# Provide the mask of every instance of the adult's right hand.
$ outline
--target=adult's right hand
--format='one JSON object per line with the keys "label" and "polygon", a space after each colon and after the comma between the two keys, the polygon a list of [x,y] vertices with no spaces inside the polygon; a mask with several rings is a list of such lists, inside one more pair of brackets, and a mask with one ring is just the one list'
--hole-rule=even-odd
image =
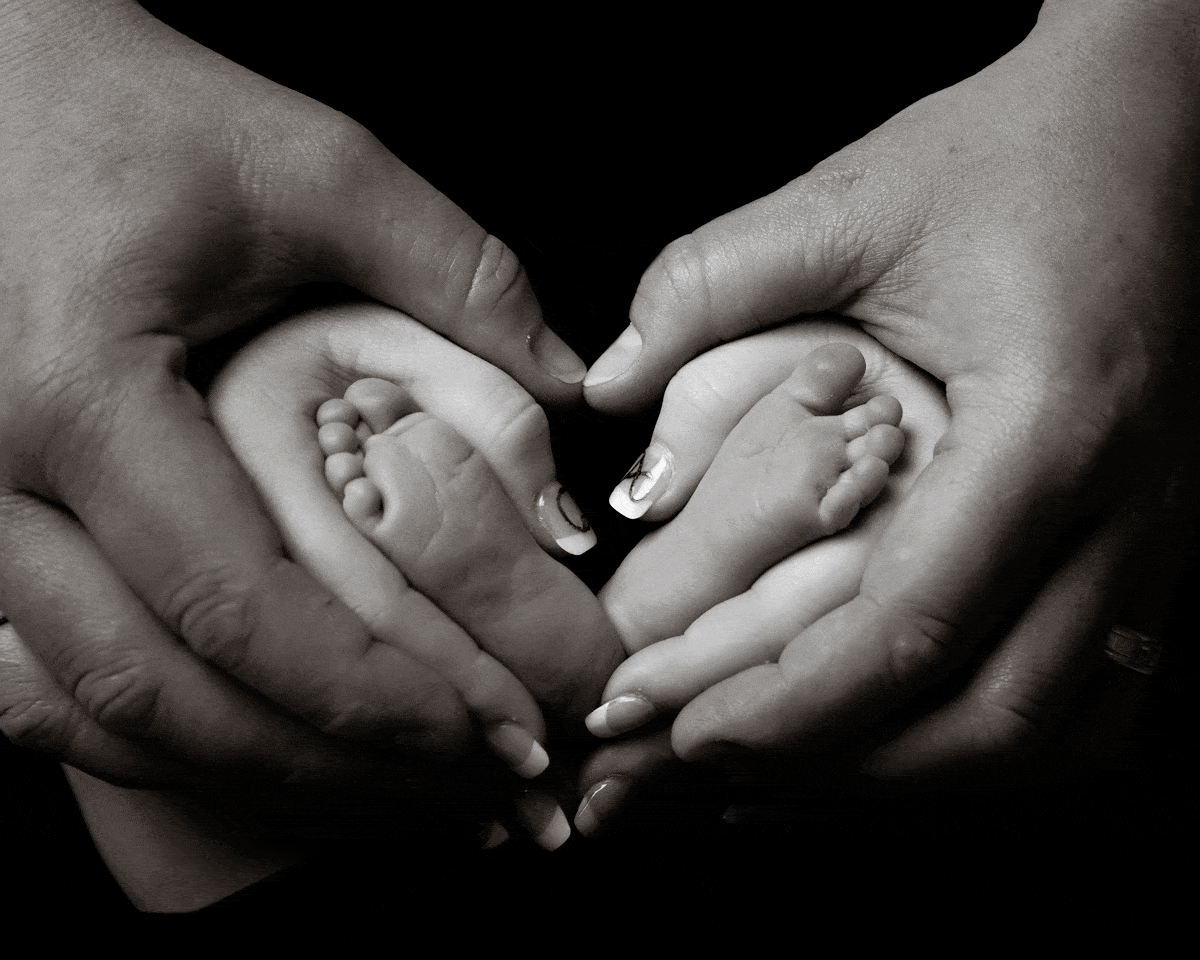
{"label": "adult's right hand", "polygon": [[[360,745],[455,748],[471,733],[459,696],[436,674],[367,632],[352,614],[284,555],[279,538],[183,374],[188,350],[261,316],[307,281],[341,282],[401,309],[509,373],[542,402],[577,398],[584,366],[545,326],[523,271],[511,252],[346,117],[244,70],[168,29],[129,0],[16,0],[0,4],[0,180],[5,214],[0,230],[0,605],[17,629],[0,631],[0,727],[9,738],[109,780],[142,783],[170,774],[243,771],[278,781],[307,779],[358,768]],[[424,615],[413,615],[411,630],[437,629]]]}

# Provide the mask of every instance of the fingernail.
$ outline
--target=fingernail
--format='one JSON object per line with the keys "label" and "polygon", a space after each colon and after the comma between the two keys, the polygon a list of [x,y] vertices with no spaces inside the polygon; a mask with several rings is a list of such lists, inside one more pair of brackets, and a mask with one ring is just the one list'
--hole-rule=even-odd
{"label": "fingernail", "polygon": [[485,738],[496,754],[518,775],[525,778],[533,778],[542,773],[549,765],[549,757],[542,745],[520,724],[513,722],[507,722],[493,726],[485,732]]}
{"label": "fingernail", "polygon": [[482,829],[480,835],[480,850],[490,850],[500,846],[510,838],[510,834],[504,826],[497,821],[493,821]]}
{"label": "fingernail", "polygon": [[539,519],[560,548],[573,555],[582,555],[597,544],[596,534],[572,497],[559,482],[554,481],[543,490],[537,499],[537,513]]}
{"label": "fingernail", "polygon": [[657,714],[657,709],[653,703],[640,694],[625,694],[612,699],[594,710],[585,719],[586,726],[596,737],[609,738],[623,734],[641,726]]}
{"label": "fingernail", "polygon": [[642,337],[632,323],[591,367],[584,380],[584,386],[595,386],[609,381],[619,376],[630,368],[640,352],[642,345]]}
{"label": "fingernail", "polygon": [[546,794],[536,791],[529,791],[516,800],[516,807],[519,818],[536,843],[545,850],[552,851],[561,846],[570,836],[571,828],[563,812],[555,800]]}
{"label": "fingernail", "polygon": [[668,448],[654,441],[626,473],[610,495],[609,504],[617,512],[630,519],[637,519],[644,515],[668,487],[673,473],[673,459]]}
{"label": "fingernail", "polygon": [[587,373],[587,366],[563,340],[547,327],[543,326],[538,330],[531,333],[528,340],[529,348],[534,359],[543,370],[562,382],[569,384],[579,383]]}
{"label": "fingernail", "polygon": [[577,830],[584,836],[593,836],[603,824],[622,804],[630,789],[630,784],[624,777],[610,777],[592,786],[585,795],[575,817],[574,823]]}

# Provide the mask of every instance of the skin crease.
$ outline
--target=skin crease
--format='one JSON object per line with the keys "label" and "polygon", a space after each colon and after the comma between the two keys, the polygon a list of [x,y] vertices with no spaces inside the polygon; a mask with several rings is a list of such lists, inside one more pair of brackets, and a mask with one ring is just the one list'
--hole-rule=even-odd
{"label": "skin crease", "polygon": [[853,732],[888,714],[971,655],[982,663],[953,698],[878,751],[868,766],[877,775],[910,777],[973,769],[1041,749],[1063,719],[1060,707],[1081,682],[1129,590],[1135,554],[1151,543],[1170,556],[1163,530],[1187,518],[1163,507],[1196,407],[1179,383],[1195,352],[1186,334],[1195,303],[1196,189],[1200,46],[1194,42],[1200,11],[1195,3],[1131,3],[1047,2],[1034,32],[1017,49],[974,77],[922,101],[780,191],[724,216],[668,246],[644,276],[629,315],[644,343],[629,373],[588,387],[588,402],[609,413],[635,409],[659,393],[674,369],[706,347],[796,315],[830,309],[856,321],[887,347],[945,383],[952,421],[933,458],[874,548],[857,597],[808,628],[773,663],[744,671],[698,696],[674,720],[673,749],[686,760],[714,755],[729,746],[797,750],[828,743],[828,731]]}
{"label": "skin crease", "polygon": [[[554,346],[524,272],[511,253],[346,117],[238,67],[170,30],[129,0],[25,0],[0,6],[0,109],[5,136],[0,237],[0,539],[0,606],[13,622],[0,650],[0,727],[9,738],[113,781],[143,783],[236,773],[277,782],[345,775],[391,762],[361,747],[455,753],[475,742],[469,718],[453,686],[395,645],[372,638],[347,608],[283,555],[282,545],[245,476],[214,429],[201,398],[182,377],[186,351],[274,310],[303,283],[338,281],[394,306],[508,372],[543,404],[572,403],[581,389],[542,370],[532,351]],[[429,609],[408,627],[437,633],[445,617]]]}

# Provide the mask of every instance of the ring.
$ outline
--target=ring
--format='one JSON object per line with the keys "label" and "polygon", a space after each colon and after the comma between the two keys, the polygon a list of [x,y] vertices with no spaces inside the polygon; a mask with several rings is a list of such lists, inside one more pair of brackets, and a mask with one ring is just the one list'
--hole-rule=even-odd
{"label": "ring", "polygon": [[1151,675],[1157,667],[1165,644],[1160,640],[1127,627],[1115,625],[1110,628],[1106,642],[1105,651],[1109,658],[1122,666],[1145,675]]}

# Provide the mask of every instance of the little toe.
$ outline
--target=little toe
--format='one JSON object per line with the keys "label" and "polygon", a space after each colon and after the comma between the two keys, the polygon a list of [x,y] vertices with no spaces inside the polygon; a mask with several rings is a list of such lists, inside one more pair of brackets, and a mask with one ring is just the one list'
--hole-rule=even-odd
{"label": "little toe", "polygon": [[369,537],[373,537],[377,526],[382,519],[384,505],[382,493],[374,481],[365,475],[352,480],[345,485],[343,493],[343,508],[347,516],[358,529]]}
{"label": "little toe", "polygon": [[418,410],[418,406],[408,392],[395,383],[377,378],[365,378],[350,385],[345,392],[344,399],[354,407],[372,433],[382,433],[401,418]]}
{"label": "little toe", "polygon": [[822,500],[818,510],[820,520],[830,533],[842,530],[850,524],[861,509],[877,497],[887,483],[889,472],[888,463],[878,457],[867,455],[859,459],[840,475],[836,483],[831,487]]}

